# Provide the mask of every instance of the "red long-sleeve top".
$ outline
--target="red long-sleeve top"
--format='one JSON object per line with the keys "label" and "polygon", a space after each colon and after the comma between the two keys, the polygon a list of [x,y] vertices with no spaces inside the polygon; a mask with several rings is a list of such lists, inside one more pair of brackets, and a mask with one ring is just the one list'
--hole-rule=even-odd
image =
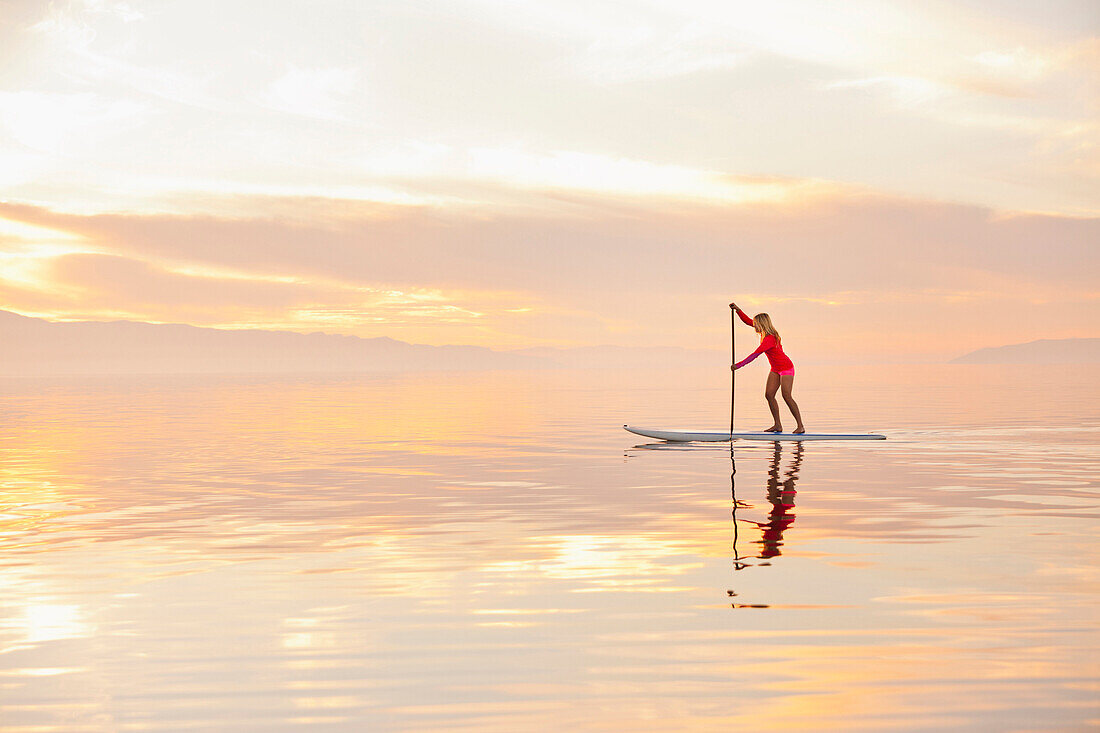
{"label": "red long-sleeve top", "polygon": [[[765,335],[758,348],[747,357],[736,364],[734,368],[739,368],[749,363],[762,354],[766,355],[772,372],[777,372],[794,369],[793,363],[783,350],[779,339],[771,335]],[[742,311],[738,309],[737,314],[746,325],[754,326],[753,320]]]}

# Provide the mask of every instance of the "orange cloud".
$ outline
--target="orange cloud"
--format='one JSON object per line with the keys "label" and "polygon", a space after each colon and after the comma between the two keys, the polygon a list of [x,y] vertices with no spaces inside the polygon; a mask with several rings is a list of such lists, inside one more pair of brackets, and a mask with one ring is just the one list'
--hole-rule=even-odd
{"label": "orange cloud", "polygon": [[825,358],[936,358],[983,346],[1042,337],[1092,335],[1097,331],[1095,273],[1100,219],[1043,215],[997,215],[986,209],[865,195],[837,195],[800,202],[733,207],[667,204],[574,195],[569,202],[580,215],[450,213],[426,207],[390,207],[333,202],[289,222],[280,217],[295,201],[254,199],[248,207],[271,212],[264,218],[111,214],[83,216],[23,205],[0,205],[0,217],[68,233],[86,245],[88,252],[43,259],[41,287],[7,282],[1,305],[30,314],[185,321],[206,325],[317,329],[435,343],[471,343],[502,346],[594,344],[712,346],[722,340],[724,303],[733,298],[778,316],[786,334],[798,337],[802,356]]}

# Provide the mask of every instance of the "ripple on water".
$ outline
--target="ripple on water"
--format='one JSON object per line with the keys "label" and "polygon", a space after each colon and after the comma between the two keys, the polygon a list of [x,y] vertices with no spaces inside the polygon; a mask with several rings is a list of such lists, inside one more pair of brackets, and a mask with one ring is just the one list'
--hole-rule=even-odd
{"label": "ripple on water", "polygon": [[[623,423],[722,425],[728,377],[703,373],[561,372],[301,378],[215,377],[21,381],[0,386],[0,716],[6,730],[371,729],[490,730],[647,727],[658,729],[1074,729],[1096,720],[1097,645],[1100,396],[1088,393],[1053,415],[1044,410],[1050,391],[1080,381],[1079,371],[990,369],[901,367],[883,372],[818,368],[799,376],[804,408],[821,430],[887,432],[888,442],[868,444],[646,445],[618,428]],[[740,425],[767,419],[754,384],[737,397]]]}

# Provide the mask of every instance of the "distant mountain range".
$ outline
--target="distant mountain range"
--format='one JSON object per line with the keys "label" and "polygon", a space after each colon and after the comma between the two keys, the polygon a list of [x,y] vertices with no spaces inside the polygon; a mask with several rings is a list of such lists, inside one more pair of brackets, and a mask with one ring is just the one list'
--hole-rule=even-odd
{"label": "distant mountain range", "polygon": [[707,363],[723,359],[718,353],[699,350],[596,347],[577,349],[527,349],[503,352],[476,346],[434,346],[413,344],[385,337],[369,338],[331,334],[257,330],[225,330],[178,324],[156,324],[128,321],[96,322],[53,322],[0,310],[0,375],[276,372],[280,373],[311,372],[346,373],[388,371],[518,369],[577,367],[672,366]]}
{"label": "distant mountain range", "polygon": [[[129,321],[95,322],[53,322],[0,310],[0,375],[208,373],[340,373],[436,370],[674,367],[726,364],[729,357],[717,351],[671,347],[636,347],[602,346],[571,348],[538,347],[513,350],[496,350],[475,346],[436,346],[413,344],[385,337],[371,338],[331,334],[260,330],[226,330],[178,324],[157,324]],[[993,364],[1100,363],[1100,337],[1037,341],[980,349],[950,361],[959,364]]]}
{"label": "distant mountain range", "polygon": [[565,367],[579,367],[623,368],[638,367],[673,367],[717,364],[724,367],[729,358],[716,351],[675,347],[626,347],[605,345],[601,346],[566,348],[541,347],[529,348],[506,352],[513,354],[535,358]]}
{"label": "distant mountain range", "polygon": [[1072,338],[1070,339],[1043,339],[1025,343],[979,349],[952,360],[951,363],[970,364],[1041,364],[1064,363],[1100,363],[1100,338]]}

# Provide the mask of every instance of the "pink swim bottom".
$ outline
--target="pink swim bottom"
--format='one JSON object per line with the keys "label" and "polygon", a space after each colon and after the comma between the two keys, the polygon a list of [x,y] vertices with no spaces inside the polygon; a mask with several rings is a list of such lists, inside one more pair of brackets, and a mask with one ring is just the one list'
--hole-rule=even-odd
{"label": "pink swim bottom", "polygon": [[793,368],[792,369],[782,370],[784,371],[772,372],[782,376],[793,376],[795,372]]}

